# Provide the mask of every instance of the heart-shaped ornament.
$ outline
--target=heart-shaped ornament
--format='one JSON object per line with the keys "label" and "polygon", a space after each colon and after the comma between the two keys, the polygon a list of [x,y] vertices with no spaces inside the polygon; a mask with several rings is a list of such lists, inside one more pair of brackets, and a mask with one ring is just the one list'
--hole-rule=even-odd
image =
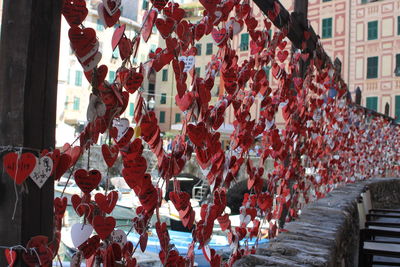
{"label": "heart-shaped ornament", "polygon": [[71,228],[71,236],[72,242],[76,248],[77,248],[86,241],[87,241],[93,232],[93,228],[90,224],[86,224],[76,223]]}
{"label": "heart-shaped ornament", "polygon": [[113,123],[113,128],[114,126],[117,130],[117,135],[115,138],[118,143],[124,135],[125,135],[129,128],[129,120],[125,118],[119,119],[121,118],[114,118]]}
{"label": "heart-shaped ornament", "polygon": [[49,156],[45,156],[36,161],[38,162],[37,163],[34,169],[31,173],[30,176],[32,180],[36,183],[39,188],[41,188],[50,176],[53,170],[53,160]]}
{"label": "heart-shaped ornament", "polygon": [[184,63],[184,65],[183,72],[187,72],[191,70],[194,67],[195,63],[195,57],[193,56],[180,56],[178,59]]}
{"label": "heart-shaped ornament", "polygon": [[101,239],[104,240],[111,234],[115,227],[116,223],[115,219],[112,217],[105,217],[101,216],[97,215],[99,216],[95,216],[93,220],[93,227]]}
{"label": "heart-shaped ornament", "polygon": [[13,152],[6,154],[3,158],[3,164],[4,168],[10,177],[18,184],[22,184],[31,173],[34,169],[37,163],[37,158],[31,153],[27,152],[20,155],[17,153]]}
{"label": "heart-shaped ornament", "polygon": [[89,193],[97,187],[101,180],[101,173],[97,170],[93,170],[89,171],[89,172],[83,169],[80,169],[75,171],[74,175],[76,184],[77,184],[80,189],[85,193]]}
{"label": "heart-shaped ornament", "polygon": [[111,240],[115,243],[116,243],[122,247],[120,248],[123,248],[127,242],[127,237],[126,232],[120,229],[115,229],[111,234]]}
{"label": "heart-shaped ornament", "polygon": [[5,254],[6,259],[9,267],[13,267],[15,262],[17,258],[17,254],[15,250],[10,249],[6,248],[4,252]]}

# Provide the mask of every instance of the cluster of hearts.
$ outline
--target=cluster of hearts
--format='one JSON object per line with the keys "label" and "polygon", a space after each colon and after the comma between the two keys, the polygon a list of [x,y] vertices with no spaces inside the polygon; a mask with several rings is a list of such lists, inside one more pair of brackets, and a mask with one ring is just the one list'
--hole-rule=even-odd
{"label": "cluster of hearts", "polygon": [[[120,153],[123,160],[122,176],[137,195],[141,204],[136,210],[137,216],[132,220],[134,229],[140,236],[140,248],[145,251],[150,218],[157,215],[156,229],[161,249],[159,256],[164,266],[193,266],[195,247],[201,249],[211,266],[230,266],[238,259],[255,251],[255,247],[238,243],[253,238],[259,240],[263,226],[268,225],[268,237],[273,238],[278,232],[278,221],[289,221],[297,217],[300,209],[307,203],[321,197],[340,184],[390,172],[399,174],[399,159],[400,129],[383,117],[367,115],[363,110],[351,104],[346,96],[347,87],[331,63],[318,57],[323,48],[319,43],[316,50],[306,54],[306,42],[290,58],[285,39],[288,31],[287,26],[270,36],[271,23],[266,19],[259,21],[255,19],[249,1],[219,0],[199,0],[205,9],[201,20],[194,24],[184,19],[185,12],[178,4],[164,0],[152,0],[153,7],[145,14],[142,27],[132,41],[124,35],[125,25],[116,28],[111,43],[113,49],[119,49],[123,62],[112,84],[105,81],[107,66],[97,66],[101,57],[95,30],[82,25],[88,11],[84,0],[71,0],[64,3],[63,14],[70,26],[69,35],[71,45],[93,89],[88,110],[88,123],[79,137],[80,146],[64,148],[62,153],[56,151],[43,153],[40,159],[26,153],[19,156],[13,153],[6,155],[4,161],[7,172],[20,185],[30,174],[33,179],[44,177],[54,172],[56,180],[75,163],[78,157],[98,141],[99,134],[107,132],[114,144],[103,145],[102,150],[107,165],[111,167]],[[82,241],[78,248],[78,262],[84,257],[92,267],[93,261],[102,262],[104,266],[114,266],[117,261],[126,266],[137,266],[132,254],[135,249],[132,243],[119,244],[113,238],[115,219],[106,215],[114,209],[116,199],[115,192],[104,195],[96,195],[92,202],[90,193],[98,184],[101,178],[100,171],[80,169],[74,172],[75,179],[84,196],[74,195],[71,201],[77,214],[84,217],[85,225],[91,225],[97,234]],[[137,91],[150,67],[157,71],[172,63],[176,84],[176,103],[185,115],[182,132],[175,137],[170,154],[164,151],[155,113],[146,110],[141,91],[138,95],[134,116],[137,127],[121,126],[121,115],[127,107],[129,96]],[[165,223],[160,223],[158,212],[162,199],[161,186],[152,184],[150,175],[146,173],[147,163],[143,155],[143,142],[147,143],[150,149],[157,156],[159,174],[163,183],[173,179],[175,188],[170,197],[184,226],[192,230],[193,236],[187,255],[180,255],[172,244]],[[211,198],[201,207],[200,220],[196,221],[189,194],[181,191],[175,176],[180,173],[193,153],[212,189]],[[245,168],[250,193],[245,195],[240,212],[240,226],[233,227],[225,210],[227,197],[226,191],[236,180],[241,167]],[[200,77],[194,70],[194,62],[186,59],[196,54],[194,43],[210,33],[219,49],[206,66],[205,77]],[[135,69],[130,63],[131,57],[135,57],[141,40],[147,41],[155,24],[167,46],[149,54],[150,60]],[[232,249],[229,259],[225,260],[208,246],[216,220],[226,232]],[[110,27],[117,23],[120,13],[121,0],[104,0],[97,8],[105,26]],[[231,44],[232,37],[246,27],[250,35],[250,56],[241,62]],[[230,145],[226,151],[221,147],[219,128],[224,121],[224,115],[232,110],[235,118]],[[54,240],[59,242],[61,222],[67,200],[57,198],[55,202],[56,236]],[[215,103],[210,104],[215,78],[219,73],[226,93]],[[59,245],[47,244],[39,237],[36,243],[40,255],[55,254]],[[249,150],[255,146],[256,139],[261,139],[261,155],[257,167],[249,156]],[[279,18],[280,9],[278,4],[266,14],[272,22]],[[309,61],[304,79],[296,76],[301,61]],[[281,111],[285,122],[284,129],[277,129],[274,116]],[[257,98],[262,101],[255,119],[250,112]],[[263,166],[267,159],[274,160],[274,169],[267,173]],[[275,86],[269,83],[264,67],[270,67]],[[310,39],[310,32],[304,31],[304,40]],[[46,168],[50,161],[54,165],[52,170]],[[251,221],[254,227],[247,227]],[[48,259],[44,256],[41,263]]]}

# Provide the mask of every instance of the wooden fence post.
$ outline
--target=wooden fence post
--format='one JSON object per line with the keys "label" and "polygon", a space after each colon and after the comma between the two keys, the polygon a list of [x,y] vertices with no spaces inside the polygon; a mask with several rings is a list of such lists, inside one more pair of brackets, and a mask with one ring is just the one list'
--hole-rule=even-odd
{"label": "wooden fence post", "polygon": [[[0,219],[0,246],[25,245],[31,237],[37,235],[46,235],[52,241],[53,225],[53,211],[54,183],[51,176],[40,190],[29,177],[25,182],[29,191],[21,194],[21,186],[17,186],[17,194],[19,199],[14,220],[12,218],[16,196],[13,181],[3,169],[2,158],[7,152],[2,151],[4,146],[25,147],[33,148],[32,152],[36,150],[47,148],[54,148],[55,138],[56,106],[60,29],[62,0],[35,0],[4,0],[0,47],[0,152]],[[0,249],[0,266],[7,266],[3,249]],[[15,266],[26,266],[19,256]],[[33,153],[38,156],[37,152]]]}

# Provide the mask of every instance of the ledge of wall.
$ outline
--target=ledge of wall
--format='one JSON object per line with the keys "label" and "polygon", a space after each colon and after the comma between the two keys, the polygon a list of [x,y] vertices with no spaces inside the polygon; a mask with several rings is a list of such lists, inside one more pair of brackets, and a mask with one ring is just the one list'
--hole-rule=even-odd
{"label": "ledge of wall", "polygon": [[312,266],[357,266],[359,234],[358,217],[356,199],[367,184],[371,190],[372,196],[373,206],[377,208],[382,208],[389,207],[393,208],[400,207],[400,179],[379,178],[369,180],[343,186],[335,189],[324,198],[317,201],[304,208],[298,220],[286,224],[285,228],[289,232],[282,233],[265,247],[259,247],[255,255],[249,255],[237,261],[234,266],[252,267],[259,266],[279,266],[283,267]]}

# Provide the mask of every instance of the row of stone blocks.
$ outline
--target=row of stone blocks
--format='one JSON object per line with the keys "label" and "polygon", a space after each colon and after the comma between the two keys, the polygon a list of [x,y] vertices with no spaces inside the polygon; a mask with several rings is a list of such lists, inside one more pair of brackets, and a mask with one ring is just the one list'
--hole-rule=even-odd
{"label": "row of stone blocks", "polygon": [[297,220],[286,224],[285,229],[288,231],[281,234],[264,247],[259,247],[256,254],[247,256],[237,261],[234,266],[252,267],[259,266],[273,266],[288,267],[307,266],[352,267],[358,265],[359,224],[356,201],[366,184],[371,188],[373,208],[400,208],[400,179],[392,178],[376,178],[338,187],[325,197],[305,207]]}

